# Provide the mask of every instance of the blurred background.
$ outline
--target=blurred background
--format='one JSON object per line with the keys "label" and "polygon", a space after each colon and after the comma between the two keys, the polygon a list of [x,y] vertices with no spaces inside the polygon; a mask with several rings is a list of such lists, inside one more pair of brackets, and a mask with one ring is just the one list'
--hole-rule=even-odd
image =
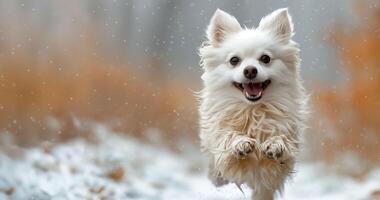
{"label": "blurred background", "polygon": [[261,18],[277,8],[288,7],[295,23],[295,41],[301,44],[302,73],[307,89],[312,95],[312,114],[307,132],[304,136],[304,143],[297,175],[285,191],[285,199],[346,199],[380,199],[380,2],[372,0],[297,1],[283,0],[256,1],[198,0],[191,1],[157,0],[94,0],[72,1],[24,0],[0,0],[0,199],[24,199],[31,196],[37,199],[188,199],[245,199],[244,195],[233,186],[215,190],[205,177],[205,161],[198,149],[197,101],[193,93],[201,88],[199,59],[197,49],[205,38],[204,32],[214,11],[219,7],[237,17],[241,24],[256,26]]}

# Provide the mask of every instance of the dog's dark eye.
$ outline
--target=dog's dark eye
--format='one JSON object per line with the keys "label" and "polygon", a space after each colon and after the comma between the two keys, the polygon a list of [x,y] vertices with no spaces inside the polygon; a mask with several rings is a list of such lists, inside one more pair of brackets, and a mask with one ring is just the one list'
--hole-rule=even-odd
{"label": "dog's dark eye", "polygon": [[268,64],[271,60],[271,58],[267,55],[266,54],[262,55],[259,59],[259,61],[265,64]]}
{"label": "dog's dark eye", "polygon": [[236,66],[240,61],[240,58],[235,56],[230,59],[230,63],[232,66]]}

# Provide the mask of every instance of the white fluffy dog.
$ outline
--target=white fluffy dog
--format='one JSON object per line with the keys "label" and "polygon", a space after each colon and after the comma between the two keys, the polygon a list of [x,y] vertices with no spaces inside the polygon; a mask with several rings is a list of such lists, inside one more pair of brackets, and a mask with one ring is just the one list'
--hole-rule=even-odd
{"label": "white fluffy dog", "polygon": [[293,35],[293,25],[287,9],[279,9],[261,19],[258,28],[243,28],[235,18],[227,13],[218,9],[212,18],[207,30],[207,40],[200,49],[201,64],[204,69],[202,77],[204,88],[199,95],[201,103],[200,110],[201,145],[202,149],[209,157],[209,178],[218,186],[231,182],[238,185],[246,184],[253,189],[253,199],[264,200],[274,199],[276,192],[281,193],[285,181],[294,170],[295,156],[299,147],[299,135],[304,129],[307,99],[300,75],[299,45],[291,39]]}

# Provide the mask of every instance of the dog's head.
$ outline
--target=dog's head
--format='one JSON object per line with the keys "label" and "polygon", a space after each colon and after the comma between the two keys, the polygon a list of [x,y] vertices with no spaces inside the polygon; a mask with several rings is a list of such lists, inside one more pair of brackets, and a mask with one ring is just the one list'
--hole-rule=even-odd
{"label": "dog's head", "polygon": [[238,98],[250,104],[271,99],[275,99],[284,95],[292,89],[298,78],[299,69],[299,49],[297,44],[291,40],[293,33],[293,25],[287,9],[279,9],[261,19],[258,28],[242,28],[238,21],[232,16],[225,12],[218,9],[212,18],[210,24],[207,29],[207,40],[200,49],[201,63],[204,69],[204,73],[202,76],[205,86],[208,90],[228,98]]}

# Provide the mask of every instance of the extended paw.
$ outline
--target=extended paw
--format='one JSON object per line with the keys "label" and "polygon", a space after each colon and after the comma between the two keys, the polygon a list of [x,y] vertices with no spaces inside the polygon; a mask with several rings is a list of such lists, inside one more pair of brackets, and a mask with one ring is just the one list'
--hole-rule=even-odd
{"label": "extended paw", "polygon": [[276,140],[268,140],[265,142],[264,142],[262,146],[263,152],[269,159],[280,160],[283,158],[286,150],[286,147],[283,141],[282,140],[278,140],[274,139]]}
{"label": "extended paw", "polygon": [[243,139],[237,140],[234,146],[234,153],[236,157],[241,158],[246,158],[250,153],[254,152],[255,148],[255,144],[254,140],[253,140],[249,138],[247,138]]}

